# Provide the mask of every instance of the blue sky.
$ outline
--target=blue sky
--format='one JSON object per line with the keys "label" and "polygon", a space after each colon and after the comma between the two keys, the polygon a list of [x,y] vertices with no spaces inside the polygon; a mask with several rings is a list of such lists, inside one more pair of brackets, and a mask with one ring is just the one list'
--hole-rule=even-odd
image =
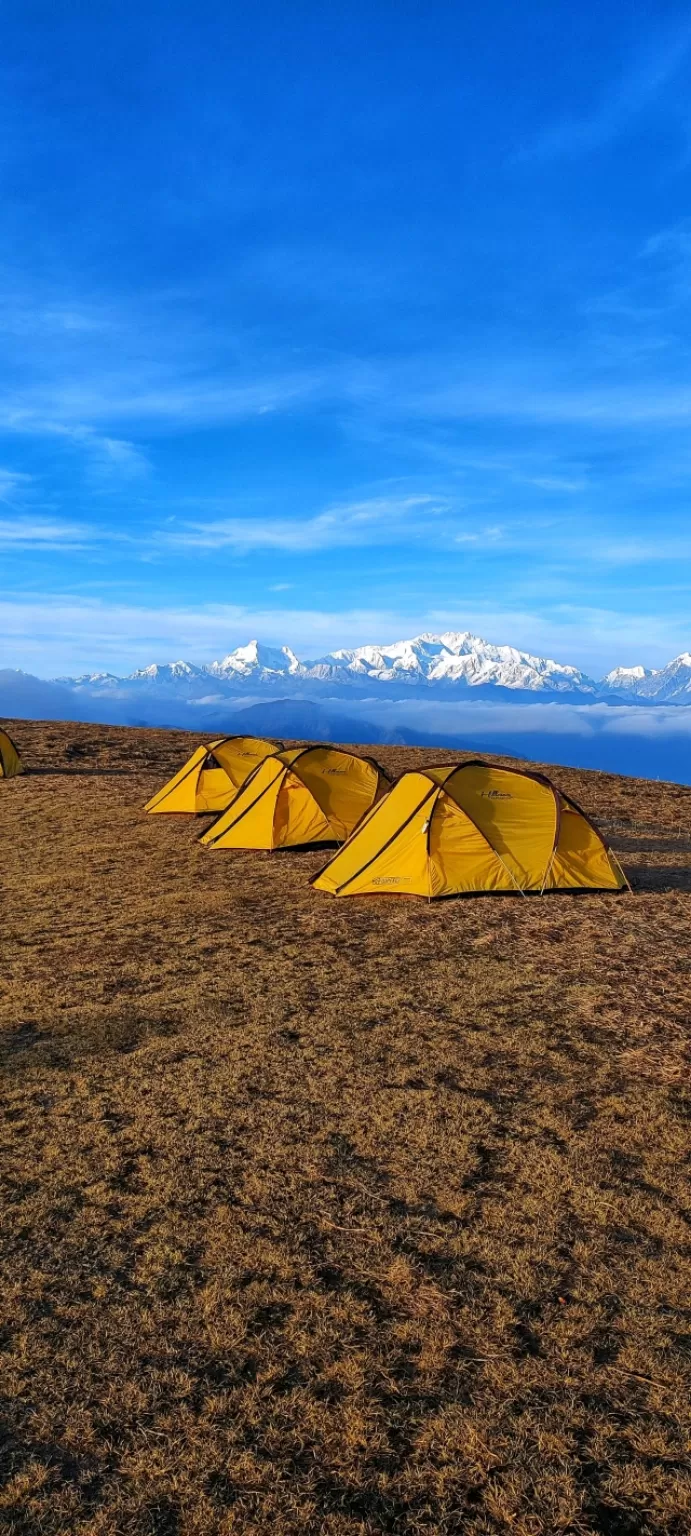
{"label": "blue sky", "polygon": [[377,6],[179,4],[8,1],[0,62],[0,663],[50,675],[96,667],[118,670],[179,655],[205,661],[256,635],[313,657],[334,646],[462,627],[601,672],[617,663],[659,665],[691,644],[691,328],[691,8],[662,5],[649,14],[627,3],[456,5],[385,0]]}

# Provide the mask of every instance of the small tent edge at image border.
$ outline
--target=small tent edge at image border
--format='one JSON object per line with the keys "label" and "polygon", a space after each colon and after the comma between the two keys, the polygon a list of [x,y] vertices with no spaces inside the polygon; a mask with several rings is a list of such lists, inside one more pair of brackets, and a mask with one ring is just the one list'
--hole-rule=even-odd
{"label": "small tent edge at image border", "polygon": [[26,773],[26,768],[22,760],[19,750],[12,738],[4,727],[0,726],[0,778],[8,779]]}

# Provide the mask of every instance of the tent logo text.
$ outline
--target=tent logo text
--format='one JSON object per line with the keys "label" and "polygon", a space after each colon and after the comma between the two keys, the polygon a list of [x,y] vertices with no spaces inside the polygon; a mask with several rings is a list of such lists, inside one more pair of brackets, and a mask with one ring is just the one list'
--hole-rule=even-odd
{"label": "tent logo text", "polygon": [[406,877],[388,876],[390,877],[377,877],[373,879],[372,884],[380,886],[387,885],[393,885],[403,883]]}
{"label": "tent logo text", "polygon": [[513,797],[510,794],[496,790],[481,791],[481,797],[491,800],[497,800],[508,801]]}

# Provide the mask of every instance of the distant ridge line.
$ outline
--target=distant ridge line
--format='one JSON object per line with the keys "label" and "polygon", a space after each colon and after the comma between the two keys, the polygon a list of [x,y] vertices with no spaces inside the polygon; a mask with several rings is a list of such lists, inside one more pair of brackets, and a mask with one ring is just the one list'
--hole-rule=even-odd
{"label": "distant ridge line", "polygon": [[647,669],[641,665],[615,668],[599,681],[590,677],[579,668],[506,645],[495,645],[468,631],[446,631],[437,635],[429,633],[383,645],[370,644],[348,649],[337,649],[315,660],[300,660],[290,646],[269,646],[255,639],[210,663],[197,664],[182,660],[149,664],[125,676],[99,671],[54,679],[57,684],[78,691],[98,693],[128,689],[166,691],[175,696],[200,697],[212,687],[219,698],[255,686],[283,684],[319,686],[326,684],[355,692],[370,684],[391,689],[424,689],[425,695],[495,689],[521,695],[578,698],[583,702],[601,700],[691,703],[691,652],[682,652],[661,669]]}

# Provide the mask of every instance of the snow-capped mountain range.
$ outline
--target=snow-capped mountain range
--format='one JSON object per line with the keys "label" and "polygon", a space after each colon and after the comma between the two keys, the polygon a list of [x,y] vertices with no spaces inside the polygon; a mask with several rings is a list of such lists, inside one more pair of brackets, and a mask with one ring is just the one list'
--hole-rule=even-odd
{"label": "snow-capped mountain range", "polygon": [[334,651],[314,661],[301,661],[288,646],[271,647],[254,640],[228,653],[223,659],[199,666],[183,660],[148,665],[123,678],[102,671],[55,681],[80,692],[158,691],[205,701],[249,688],[287,685],[290,691],[326,684],[349,688],[361,694],[365,687],[384,685],[389,689],[416,687],[448,694],[468,689],[510,690],[515,694],[546,695],[592,702],[599,699],[691,703],[691,652],[682,653],[661,669],[650,671],[641,666],[615,669],[597,682],[579,669],[505,645],[494,645],[468,632],[446,632],[440,635],[425,634],[388,645],[369,645]]}
{"label": "snow-capped mountain range", "polygon": [[604,688],[643,699],[661,702],[682,702],[691,703],[691,652],[686,651],[677,656],[662,669],[647,670],[641,665],[630,668],[618,668],[608,674],[601,684]]}

